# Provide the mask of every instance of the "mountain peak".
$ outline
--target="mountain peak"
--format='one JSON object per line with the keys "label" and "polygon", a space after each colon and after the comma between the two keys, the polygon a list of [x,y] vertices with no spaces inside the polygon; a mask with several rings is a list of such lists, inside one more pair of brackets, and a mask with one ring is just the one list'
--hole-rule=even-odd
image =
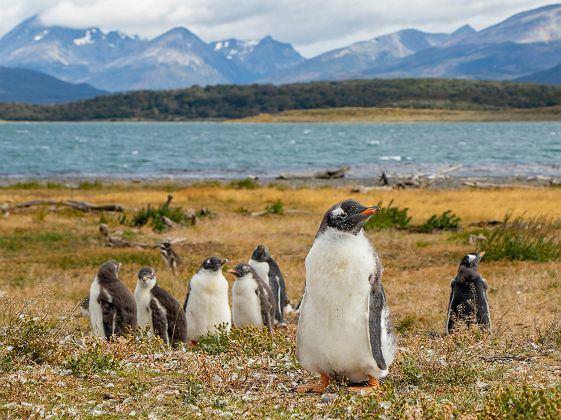
{"label": "mountain peak", "polygon": [[467,24],[460,27],[451,33],[452,36],[456,36],[460,35],[462,36],[472,34],[476,32],[476,31],[471,25]]}

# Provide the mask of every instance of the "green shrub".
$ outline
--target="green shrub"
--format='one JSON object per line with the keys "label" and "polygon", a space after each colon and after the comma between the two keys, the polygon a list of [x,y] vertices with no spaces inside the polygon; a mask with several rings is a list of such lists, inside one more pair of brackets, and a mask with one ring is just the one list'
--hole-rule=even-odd
{"label": "green shrub", "polygon": [[237,354],[244,354],[247,356],[256,356],[261,355],[264,353],[272,351],[272,341],[266,328],[248,327],[242,328],[233,328],[229,336],[229,340],[230,348]]}
{"label": "green shrub", "polygon": [[447,210],[439,216],[435,214],[430,217],[426,222],[419,227],[419,231],[428,233],[437,230],[457,230],[460,225],[461,218],[454,214],[451,210]]}
{"label": "green shrub", "polygon": [[3,369],[14,365],[18,362],[25,363],[35,363],[39,364],[56,362],[62,353],[59,348],[59,340],[63,337],[57,321],[28,316],[21,314],[11,320],[10,324],[6,327],[0,336],[0,340],[3,344],[4,352],[0,365]]}
{"label": "green shrub", "polygon": [[214,333],[210,333],[206,335],[199,338],[197,348],[196,346],[195,351],[199,351],[211,355],[215,355],[227,352],[230,344],[230,340],[224,324],[218,325],[218,331]]}
{"label": "green shrub", "polygon": [[278,199],[266,207],[265,210],[267,214],[273,214],[280,215],[284,214],[284,205],[281,199]]}
{"label": "green shrub", "polygon": [[255,180],[251,178],[244,178],[246,179],[232,181],[227,185],[229,188],[238,189],[256,189],[260,187],[259,183]]}
{"label": "green shrub", "polygon": [[514,219],[508,213],[504,219],[502,224],[487,234],[487,239],[482,245],[486,251],[485,259],[490,261],[504,259],[513,260],[551,261],[561,259],[561,239],[559,233],[561,223],[545,217],[538,217],[525,220],[521,216]]}
{"label": "green shrub", "polygon": [[[164,221],[164,217],[169,218],[173,223],[184,224],[186,221],[186,215],[180,207],[171,207],[168,200],[167,202],[157,207],[152,207],[149,205],[145,208],[143,208],[136,212],[132,217],[131,224],[138,227],[150,224],[155,232],[161,232],[169,228]],[[123,217],[120,222],[127,223],[127,217]]]}
{"label": "green shrub", "polygon": [[371,230],[398,229],[405,229],[409,228],[411,218],[408,214],[409,208],[401,208],[392,206],[394,200],[390,200],[388,206],[384,207],[382,202],[380,202],[376,205],[381,209],[365,224],[364,229],[368,231]]}
{"label": "green shrub", "polygon": [[90,377],[96,374],[101,374],[107,371],[115,371],[119,369],[120,365],[118,361],[109,353],[103,352],[98,343],[97,345],[88,348],[77,356],[67,359],[64,364],[64,367],[71,370],[73,375],[83,377]]}
{"label": "green shrub", "polygon": [[555,388],[543,389],[531,388],[525,384],[521,390],[510,386],[497,392],[493,399],[487,401],[483,411],[479,414],[479,418],[545,419],[547,418],[554,419],[558,419],[561,411],[561,388]]}

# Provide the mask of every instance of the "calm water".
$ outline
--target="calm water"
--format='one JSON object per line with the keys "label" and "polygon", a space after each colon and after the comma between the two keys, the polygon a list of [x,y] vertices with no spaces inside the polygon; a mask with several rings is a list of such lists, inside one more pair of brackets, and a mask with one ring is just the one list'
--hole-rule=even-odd
{"label": "calm water", "polygon": [[561,123],[467,123],[405,124],[268,124],[158,123],[0,123],[0,177],[76,177],[155,178],[233,178],[251,175],[273,177],[282,172],[325,168],[346,164],[352,167],[350,177],[378,176],[382,169],[403,173],[429,172],[454,164],[462,164],[464,168],[453,175],[561,175]]}

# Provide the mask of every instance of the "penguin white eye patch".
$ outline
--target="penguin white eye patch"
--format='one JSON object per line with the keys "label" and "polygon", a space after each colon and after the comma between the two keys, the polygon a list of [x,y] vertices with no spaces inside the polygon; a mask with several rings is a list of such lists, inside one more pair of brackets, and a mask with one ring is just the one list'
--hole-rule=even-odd
{"label": "penguin white eye patch", "polygon": [[476,256],[472,254],[469,254],[468,257],[469,261],[471,262],[476,259]]}
{"label": "penguin white eye patch", "polygon": [[341,207],[338,207],[332,211],[332,215],[335,217],[339,217],[343,218],[346,217],[346,213],[345,212]]}

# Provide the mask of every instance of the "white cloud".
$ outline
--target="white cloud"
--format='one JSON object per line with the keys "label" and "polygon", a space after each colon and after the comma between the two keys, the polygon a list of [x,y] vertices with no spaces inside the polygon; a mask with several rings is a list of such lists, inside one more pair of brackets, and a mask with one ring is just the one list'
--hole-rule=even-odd
{"label": "white cloud", "polygon": [[356,41],[370,38],[399,29],[413,27],[428,31],[451,31],[467,22],[478,29],[500,21],[515,13],[550,3],[546,1],[505,0],[501,2],[486,0],[396,0],[390,1],[368,0],[140,0],[2,0],[2,12],[0,16],[0,34],[4,34],[19,22],[38,12],[46,24],[58,24],[73,27],[98,26],[105,30],[116,29],[146,37],[153,37],[175,26],[185,26],[207,41],[233,37],[247,39],[261,38],[266,35],[291,43],[304,55],[309,56]]}

